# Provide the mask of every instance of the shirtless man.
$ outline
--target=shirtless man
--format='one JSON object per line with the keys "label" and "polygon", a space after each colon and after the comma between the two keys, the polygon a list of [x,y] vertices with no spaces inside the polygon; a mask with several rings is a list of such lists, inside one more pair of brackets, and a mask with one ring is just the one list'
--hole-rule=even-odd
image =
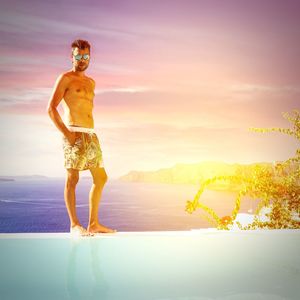
{"label": "shirtless man", "polygon": [[[70,220],[70,232],[85,236],[90,236],[96,233],[113,233],[117,231],[100,224],[98,220],[98,209],[103,188],[107,180],[107,175],[105,171],[102,157],[102,153],[97,135],[94,130],[94,123],[92,114],[95,83],[93,79],[85,75],[85,70],[88,68],[90,59],[90,46],[88,42],[84,40],[76,40],[71,44],[72,50],[71,56],[73,67],[71,70],[61,74],[57,79],[47,107],[48,113],[55,125],[62,133],[62,144],[64,152],[64,165],[67,171],[64,192],[64,196],[67,209]],[[90,169],[93,179],[93,184],[89,194],[89,223],[87,229],[82,226],[79,221],[76,214],[76,201],[75,192],[76,186],[79,180],[79,171]],[[62,100],[64,109],[66,126],[57,111],[57,107]]]}

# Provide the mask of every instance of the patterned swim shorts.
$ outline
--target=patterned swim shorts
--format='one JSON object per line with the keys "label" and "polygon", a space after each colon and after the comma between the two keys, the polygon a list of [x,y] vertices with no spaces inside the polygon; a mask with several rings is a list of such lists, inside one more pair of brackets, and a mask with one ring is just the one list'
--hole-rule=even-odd
{"label": "patterned swim shorts", "polygon": [[62,139],[62,146],[64,153],[64,166],[66,169],[70,168],[79,170],[80,171],[85,170],[96,167],[104,167],[102,152],[98,138],[95,132],[83,132],[71,130],[75,132],[76,136],[75,144],[71,145],[68,140],[63,134]]}

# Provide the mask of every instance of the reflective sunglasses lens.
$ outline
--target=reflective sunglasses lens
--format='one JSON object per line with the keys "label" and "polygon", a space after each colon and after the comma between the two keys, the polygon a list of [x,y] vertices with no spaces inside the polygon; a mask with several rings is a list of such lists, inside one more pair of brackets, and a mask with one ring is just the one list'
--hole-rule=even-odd
{"label": "reflective sunglasses lens", "polygon": [[81,60],[82,56],[82,55],[79,54],[74,56],[76,60],[79,60],[77,61]]}
{"label": "reflective sunglasses lens", "polygon": [[89,54],[84,54],[83,57],[86,61],[87,60],[89,59]]}

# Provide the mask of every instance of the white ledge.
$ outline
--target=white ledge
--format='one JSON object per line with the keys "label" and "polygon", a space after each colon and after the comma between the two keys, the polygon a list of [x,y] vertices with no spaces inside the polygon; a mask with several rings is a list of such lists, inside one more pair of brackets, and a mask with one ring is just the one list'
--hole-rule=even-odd
{"label": "white ledge", "polygon": [[[183,231],[119,231],[115,233],[104,233],[96,234],[93,236],[85,236],[81,238],[90,238],[105,237],[114,238],[128,236],[195,236],[205,234],[214,234],[225,235],[239,234],[243,235],[256,234],[300,234],[300,229],[274,229],[270,230],[266,229],[244,230],[236,230],[238,229],[230,230],[220,230],[213,228],[206,228],[202,229],[194,229]],[[0,233],[0,238],[14,238],[12,239],[21,238],[71,238],[73,237],[70,233],[66,232],[58,232],[50,233],[47,232],[43,233]]]}

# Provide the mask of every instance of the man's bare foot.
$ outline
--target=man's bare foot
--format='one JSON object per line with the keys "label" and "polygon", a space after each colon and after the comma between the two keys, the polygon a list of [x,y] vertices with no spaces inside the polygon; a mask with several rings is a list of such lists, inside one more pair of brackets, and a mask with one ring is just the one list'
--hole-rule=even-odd
{"label": "man's bare foot", "polygon": [[87,231],[82,225],[78,224],[77,224],[73,226],[71,226],[70,231],[71,234],[77,236],[92,236],[93,234]]}
{"label": "man's bare foot", "polygon": [[89,225],[87,228],[87,231],[91,233],[114,233],[118,231],[114,229],[112,229],[110,228],[105,226],[100,223],[96,223],[96,224]]}

